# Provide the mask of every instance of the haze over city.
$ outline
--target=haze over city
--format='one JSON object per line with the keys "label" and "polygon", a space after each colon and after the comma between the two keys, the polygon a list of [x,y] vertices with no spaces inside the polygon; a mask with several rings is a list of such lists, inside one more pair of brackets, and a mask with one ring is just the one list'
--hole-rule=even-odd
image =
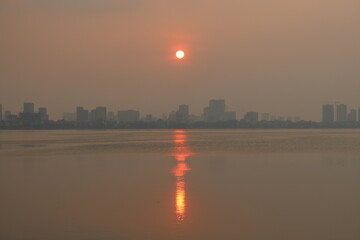
{"label": "haze over city", "polygon": [[[200,114],[210,99],[226,99],[229,110],[236,111],[239,117],[249,111],[270,112],[280,115],[299,115],[306,120],[321,120],[321,104],[338,102],[348,104],[349,108],[358,108],[360,104],[359,42],[360,2],[353,0],[321,0],[287,1],[283,0],[221,1],[198,0],[188,1],[94,0],[90,1],[80,0],[3,0],[0,4],[0,102],[5,108],[20,112],[24,101],[47,107],[53,119],[60,119],[62,112],[74,111],[75,106],[83,106],[88,109],[98,106],[107,106],[109,110],[126,109],[137,109],[144,113],[152,113],[158,116],[177,108],[178,104],[189,104],[193,114]],[[175,59],[175,52],[180,49],[186,53],[183,60]]]}

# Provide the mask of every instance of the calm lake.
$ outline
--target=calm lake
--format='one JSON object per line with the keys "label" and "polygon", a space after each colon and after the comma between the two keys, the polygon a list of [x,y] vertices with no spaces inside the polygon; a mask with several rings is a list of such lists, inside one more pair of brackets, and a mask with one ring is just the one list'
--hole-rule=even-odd
{"label": "calm lake", "polygon": [[0,131],[0,240],[9,240],[186,240],[360,240],[360,130],[135,130],[131,131],[117,130],[82,130],[18,131]]}

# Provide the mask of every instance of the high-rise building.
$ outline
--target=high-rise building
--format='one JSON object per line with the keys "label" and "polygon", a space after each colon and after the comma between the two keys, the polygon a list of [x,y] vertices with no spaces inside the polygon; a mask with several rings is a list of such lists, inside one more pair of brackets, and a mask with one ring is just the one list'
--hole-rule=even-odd
{"label": "high-rise building", "polygon": [[221,99],[222,100],[217,100],[213,99],[209,101],[209,107],[214,111],[218,113],[224,113],[225,111],[225,100]]}
{"label": "high-rise building", "polygon": [[179,105],[179,108],[175,115],[176,117],[176,121],[179,122],[184,122],[188,121],[189,113],[189,106],[187,105]]}
{"label": "high-rise building", "polygon": [[261,116],[261,120],[265,121],[269,121],[270,120],[270,116],[269,113],[262,113]]}
{"label": "high-rise building", "polygon": [[360,123],[360,108],[358,108],[358,120]]}
{"label": "high-rise building", "polygon": [[244,116],[244,120],[247,122],[254,123],[254,122],[258,122],[258,112],[247,112]]}
{"label": "high-rise building", "polygon": [[96,112],[96,110],[94,109],[90,111],[89,114],[89,122],[95,122],[96,120],[96,116],[95,118]]}
{"label": "high-rise building", "polygon": [[88,122],[89,118],[89,114],[88,110],[87,110],[82,107],[76,107],[76,121],[80,123],[83,123]]}
{"label": "high-rise building", "polygon": [[3,113],[2,104],[0,104],[0,121],[3,120]]}
{"label": "high-rise building", "polygon": [[209,107],[205,107],[203,113],[203,117],[205,121],[210,122],[225,121],[232,120],[236,120],[236,113],[234,112],[226,112],[225,109],[226,109],[225,104],[225,100],[222,99],[218,100],[213,99],[209,101]]}
{"label": "high-rise building", "polygon": [[123,111],[118,111],[118,121],[122,122],[126,122],[139,121],[140,119],[140,112],[135,110],[121,110]]}
{"label": "high-rise building", "polygon": [[351,109],[348,115],[348,116],[347,120],[352,122],[356,122],[357,120],[357,113],[355,109]]}
{"label": "high-rise building", "polygon": [[105,107],[96,107],[95,112],[95,121],[98,122],[105,122],[107,118],[107,108]]}
{"label": "high-rise building", "polygon": [[34,113],[34,103],[25,102],[23,105],[23,112],[26,113]]}
{"label": "high-rise building", "polygon": [[347,106],[345,104],[341,104],[336,106],[336,117],[337,115],[336,121],[338,122],[342,122],[347,120]]}
{"label": "high-rise building", "polygon": [[325,122],[329,123],[334,122],[334,106],[330,104],[327,104],[322,106],[322,121]]}
{"label": "high-rise building", "polygon": [[222,99],[218,100],[213,99],[209,101],[209,107],[204,108],[204,120],[208,122],[212,122],[221,121],[225,112],[225,100]]}
{"label": "high-rise building", "polygon": [[43,122],[48,121],[48,117],[49,119],[47,112],[47,108],[43,107],[40,107],[38,110],[38,112],[40,116],[40,121]]}

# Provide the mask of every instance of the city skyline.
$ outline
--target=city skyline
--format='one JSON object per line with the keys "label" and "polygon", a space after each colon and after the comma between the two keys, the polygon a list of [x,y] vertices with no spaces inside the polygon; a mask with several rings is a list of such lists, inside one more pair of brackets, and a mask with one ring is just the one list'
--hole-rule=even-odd
{"label": "city skyline", "polygon": [[[271,115],[276,116],[281,116],[285,118],[285,119],[290,116],[294,117],[297,116],[301,116],[301,119],[308,121],[322,121],[323,117],[319,112],[319,107],[311,104],[312,111],[316,110],[316,115],[313,117],[306,117],[307,110],[297,106],[299,110],[286,111],[282,112],[281,111],[277,112],[267,110],[264,106],[257,109],[248,107],[247,108],[246,103],[232,103],[227,100],[227,111],[231,111],[235,112],[237,116],[244,116],[248,112],[255,111],[259,113],[259,118],[261,118],[261,114],[268,113],[270,120]],[[137,110],[145,114],[151,114],[155,116],[160,117],[164,114],[168,114],[172,111],[179,105],[178,103],[162,111],[157,108],[156,107],[154,112],[140,107],[133,104],[126,105],[126,103],[118,104],[123,107],[111,107],[116,104],[91,104],[87,103],[83,104],[70,104],[70,107],[61,112],[55,110],[48,105],[44,104],[38,104],[37,102],[33,102],[35,104],[42,105],[46,105],[49,114],[52,120],[58,120],[62,119],[63,113],[72,112],[76,112],[71,110],[80,105],[87,109],[91,109],[95,108],[99,106],[106,106],[108,110],[117,112],[119,108],[124,110],[131,109]],[[2,101],[3,112],[9,110],[13,113],[17,114],[23,111],[23,102],[19,102],[13,109],[8,106],[13,106],[16,104],[5,104]],[[208,98],[201,107],[200,103],[194,103],[194,105],[184,103],[182,104],[191,105],[191,113],[195,115],[202,115],[204,108],[208,103]],[[344,103],[337,101],[325,101],[320,103],[319,106],[321,106],[325,104],[336,105],[340,105]],[[351,104],[346,103],[348,109],[357,109],[360,105],[360,100],[359,103]],[[151,106],[151,100],[146,104]],[[223,98],[216,98],[219,99],[225,99]],[[30,102],[32,101],[24,101],[26,102]],[[154,109],[153,107],[148,109]]]}
{"label": "city skyline", "polygon": [[[303,119],[319,121],[318,106],[328,102],[342,102],[355,107],[360,101],[359,47],[360,37],[358,27],[360,20],[360,7],[358,2],[352,0],[336,1],[331,0],[299,1],[272,0],[266,1],[207,1],[203,0],[170,2],[158,0],[149,1],[137,0],[132,1],[114,0],[92,1],[76,0],[72,1],[38,0],[34,1],[16,0],[3,0],[0,9],[0,27],[2,34],[0,41],[0,102],[8,109],[19,112],[22,102],[32,102],[48,106],[50,116],[60,119],[61,113],[71,110],[75,104],[90,108],[97,106],[106,106],[110,109],[136,109],[149,112],[159,116],[182,103],[192,105],[192,111],[198,114],[211,98],[226,99],[231,109],[240,116],[249,111],[270,112],[279,115],[294,115],[300,111]],[[180,61],[174,56],[179,49],[185,51],[185,57]]]}
{"label": "city skyline", "polygon": [[[158,116],[148,112],[143,112],[140,116],[140,111],[136,109],[111,110],[104,106],[97,106],[93,108],[86,108],[82,106],[76,106],[74,111],[63,112],[59,119],[49,117],[48,108],[42,106],[38,108],[38,113],[46,114],[48,120],[87,119],[79,121],[95,121],[98,119],[106,120],[108,118],[109,114],[115,118],[121,114],[126,114],[130,112],[132,116],[134,111],[137,120],[144,119],[150,116],[151,118],[162,119],[166,116],[165,119],[175,120],[180,122],[189,120],[187,116],[191,116],[198,121],[215,122],[220,121],[239,120],[243,118],[246,119],[248,114],[254,113],[253,111],[247,112],[242,116],[231,110],[226,104],[225,99],[210,99],[208,102],[208,106],[204,106],[201,113],[190,112],[188,104],[182,104],[178,105],[178,110],[174,109],[169,110],[169,111]],[[300,120],[300,115],[276,115],[268,112],[255,115],[257,120],[279,120],[283,121],[288,120]],[[10,109],[2,110],[4,104],[0,104],[1,114],[4,110],[5,115],[19,115],[23,113],[37,113],[35,110],[36,108],[34,103],[30,102],[24,102],[22,106],[22,110],[16,112]],[[263,117],[264,113],[267,117],[266,119]],[[2,120],[6,120],[5,116]],[[123,117],[126,121],[126,116]]]}
{"label": "city skyline", "polygon": [[[236,120],[243,120],[248,123],[262,121],[292,121],[297,122],[303,119],[299,115],[293,116],[280,116],[267,112],[248,111],[242,117],[237,116],[236,112],[230,111],[226,104],[225,99],[209,99],[209,105],[203,108],[203,112],[199,115],[190,112],[190,106],[185,104],[178,105],[178,110],[171,110],[168,114],[163,113],[161,117],[156,116],[151,113],[141,114],[139,110],[130,109],[113,111],[104,106],[98,106],[93,109],[87,109],[82,106],[76,106],[76,112],[62,112],[62,118],[56,120],[74,121],[80,123],[94,122],[101,123],[108,121],[126,122],[139,121],[153,121],[159,119],[167,121],[173,121],[181,123],[192,122],[216,122]],[[321,114],[321,122],[325,123],[344,122],[353,122],[360,121],[360,107],[349,109],[346,104],[334,103],[336,104],[326,104],[322,105]],[[49,118],[48,109],[45,107],[39,107],[37,112],[35,109],[35,104],[31,102],[24,102],[22,111],[16,114],[10,110],[3,110],[3,105],[0,103],[0,120],[8,121],[12,121],[17,118],[24,119],[24,117],[29,119],[36,118],[35,114],[39,114],[39,121],[43,122],[56,119]]]}

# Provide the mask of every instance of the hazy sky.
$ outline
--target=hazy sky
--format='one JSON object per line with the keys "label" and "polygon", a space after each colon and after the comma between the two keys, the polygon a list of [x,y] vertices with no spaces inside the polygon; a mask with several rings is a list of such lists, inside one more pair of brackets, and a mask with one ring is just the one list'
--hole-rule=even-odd
{"label": "hazy sky", "polygon": [[[360,107],[360,1],[353,0],[156,0],[0,0],[0,101],[6,109],[21,111],[23,101],[33,101],[37,107],[46,106],[52,119],[60,118],[62,112],[73,112],[78,104],[92,110],[95,106],[107,106],[109,110],[138,109],[143,114],[152,113],[158,116],[176,109],[178,104],[189,104],[191,113],[200,114],[210,98],[225,98],[229,109],[237,111],[240,118],[246,111],[270,112],[279,115],[300,115],[303,119],[319,120],[321,104],[336,101],[348,104],[350,108]],[[179,61],[174,58],[175,51],[181,48],[186,52],[186,59]]]}

